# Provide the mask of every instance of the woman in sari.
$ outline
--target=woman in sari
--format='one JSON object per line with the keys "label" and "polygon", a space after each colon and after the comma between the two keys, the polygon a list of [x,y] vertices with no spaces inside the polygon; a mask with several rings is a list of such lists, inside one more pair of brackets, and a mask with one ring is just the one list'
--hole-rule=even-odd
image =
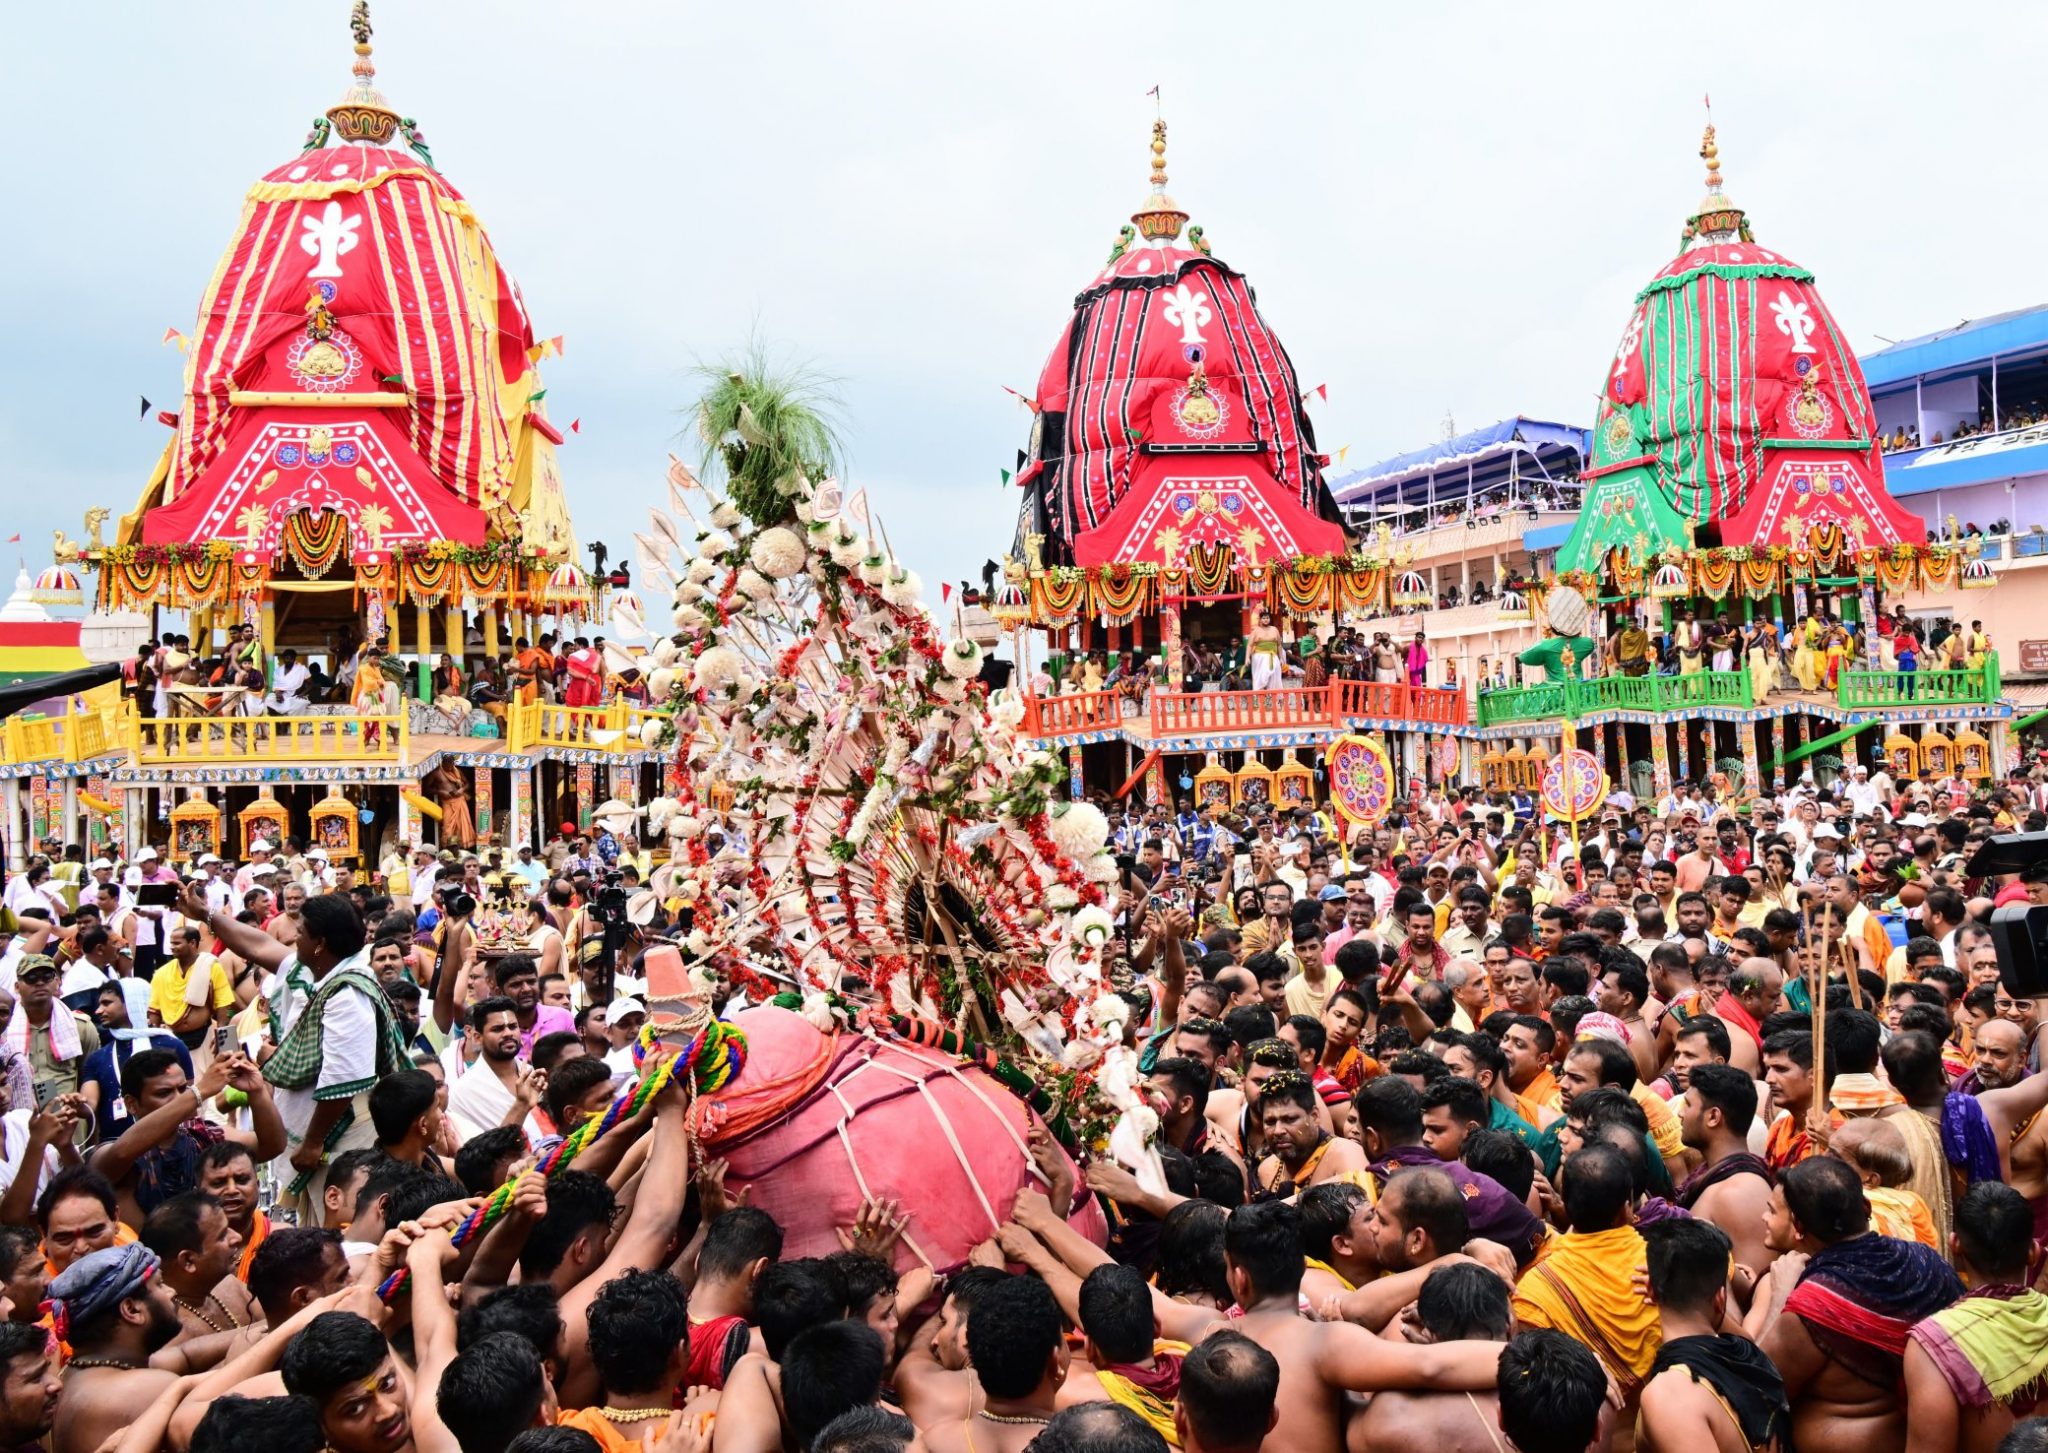
{"label": "woman in sari", "polygon": [[1850,644],[1848,633],[1840,623],[1830,625],[1825,640],[1823,682],[1827,690],[1833,691],[1838,688],[1841,672],[1849,656]]}
{"label": "woman in sari", "polygon": [[433,673],[432,683],[434,707],[459,725],[467,719],[470,707],[461,670],[448,653],[442,653]]}

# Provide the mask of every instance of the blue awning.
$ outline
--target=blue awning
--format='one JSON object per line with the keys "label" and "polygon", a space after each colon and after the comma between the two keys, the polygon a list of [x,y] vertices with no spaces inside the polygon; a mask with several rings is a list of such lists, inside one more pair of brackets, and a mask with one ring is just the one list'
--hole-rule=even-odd
{"label": "blue awning", "polygon": [[2024,429],[1970,438],[1885,457],[1885,486],[1896,499],[2048,472],[2048,425]]}
{"label": "blue awning", "polygon": [[1575,478],[1589,446],[1588,431],[1580,427],[1517,416],[1420,449],[1409,451],[1331,480],[1332,493],[1342,505],[1412,503],[1428,498],[1433,477],[1440,498],[1462,493],[1469,477],[1475,488],[1484,489],[1506,482],[1513,473],[1527,480]]}
{"label": "blue awning", "polygon": [[2048,304],[1965,321],[1953,327],[1903,341],[1858,359],[1872,392],[1917,378],[1988,363],[1992,356],[2048,351]]}
{"label": "blue awning", "polygon": [[1524,548],[1531,553],[1541,550],[1561,548],[1577,524],[1573,522],[1542,526],[1525,532],[1523,539]]}

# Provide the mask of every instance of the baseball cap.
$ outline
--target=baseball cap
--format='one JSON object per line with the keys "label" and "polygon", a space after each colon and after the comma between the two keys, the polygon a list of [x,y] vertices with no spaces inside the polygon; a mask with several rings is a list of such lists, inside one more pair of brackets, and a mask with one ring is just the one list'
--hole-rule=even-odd
{"label": "baseball cap", "polygon": [[626,1016],[633,1014],[645,1015],[647,1006],[640,1000],[626,995],[613,1000],[607,1007],[606,1014],[607,1025],[613,1025]]}
{"label": "baseball cap", "polygon": [[90,866],[90,870],[95,872],[104,871],[111,871],[114,867],[113,861],[102,857],[93,860]]}
{"label": "baseball cap", "polygon": [[1814,829],[1813,836],[1816,840],[1825,839],[1840,840],[1842,835],[1831,823],[1823,822]]}
{"label": "baseball cap", "polygon": [[1342,887],[1334,884],[1324,886],[1318,896],[1323,901],[1339,901],[1347,899],[1348,895]]}
{"label": "baseball cap", "polygon": [[215,855],[209,853],[200,855],[195,861],[194,867],[206,867],[222,861]]}
{"label": "baseball cap", "polygon": [[159,858],[159,852],[152,846],[145,846],[135,854],[135,861],[139,862],[145,860],[155,860]]}
{"label": "baseball cap", "polygon": [[266,839],[256,839],[250,844],[249,849],[252,854],[258,852],[274,852],[274,845]]}

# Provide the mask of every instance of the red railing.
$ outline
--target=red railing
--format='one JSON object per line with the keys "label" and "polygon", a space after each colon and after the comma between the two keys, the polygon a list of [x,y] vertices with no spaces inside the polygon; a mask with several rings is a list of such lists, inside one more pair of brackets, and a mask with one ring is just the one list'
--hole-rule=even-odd
{"label": "red railing", "polygon": [[1121,720],[1122,697],[1116,692],[1105,691],[1089,693],[1074,693],[1044,698],[1026,697],[1025,734],[1034,737],[1049,737],[1084,733],[1112,728]]}
{"label": "red railing", "polygon": [[[1363,718],[1448,726],[1465,725],[1469,717],[1465,694],[1457,688],[1416,688],[1405,685],[1341,681],[1325,687],[1192,693],[1152,692],[1149,697],[1149,725],[1154,738],[1209,733],[1228,734],[1281,728],[1340,727],[1349,719]],[[1124,719],[1118,693],[1101,692],[1026,699],[1026,735],[1043,738],[1113,729]]]}

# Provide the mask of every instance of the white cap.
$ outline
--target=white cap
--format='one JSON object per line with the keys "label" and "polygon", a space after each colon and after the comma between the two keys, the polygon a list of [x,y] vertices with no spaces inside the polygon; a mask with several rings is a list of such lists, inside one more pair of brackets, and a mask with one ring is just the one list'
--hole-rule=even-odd
{"label": "white cap", "polygon": [[1832,824],[1823,822],[1813,830],[1813,836],[1816,841],[1823,839],[1832,839],[1839,840],[1842,835]]}
{"label": "white cap", "polygon": [[251,853],[262,852],[275,852],[274,846],[266,839],[259,839],[253,841],[248,848]]}
{"label": "white cap", "polygon": [[90,870],[95,872],[110,871],[114,868],[113,862],[103,857],[93,860],[90,866]]}
{"label": "white cap", "polygon": [[139,863],[144,860],[156,860],[159,856],[158,851],[152,846],[144,846],[134,856],[134,860]]}
{"label": "white cap", "polygon": [[612,1001],[606,1008],[606,1022],[608,1026],[615,1024],[621,1019],[632,1014],[643,1014],[647,1013],[645,1004],[637,998],[622,996]]}
{"label": "white cap", "polygon": [[1905,815],[1898,820],[1900,825],[1911,827],[1924,827],[1931,825],[1931,820],[1926,814],[1918,812],[1912,812]]}
{"label": "white cap", "polygon": [[318,859],[322,861],[327,861],[327,855],[323,848],[315,847],[308,850],[305,856],[309,859]]}
{"label": "white cap", "polygon": [[249,871],[252,878],[276,876],[280,870],[273,864],[250,864]]}
{"label": "white cap", "polygon": [[204,867],[216,864],[222,861],[216,856],[209,853],[201,855],[195,860],[194,867]]}
{"label": "white cap", "polygon": [[144,880],[140,868],[132,867],[127,870],[124,880],[127,887],[140,886]]}

